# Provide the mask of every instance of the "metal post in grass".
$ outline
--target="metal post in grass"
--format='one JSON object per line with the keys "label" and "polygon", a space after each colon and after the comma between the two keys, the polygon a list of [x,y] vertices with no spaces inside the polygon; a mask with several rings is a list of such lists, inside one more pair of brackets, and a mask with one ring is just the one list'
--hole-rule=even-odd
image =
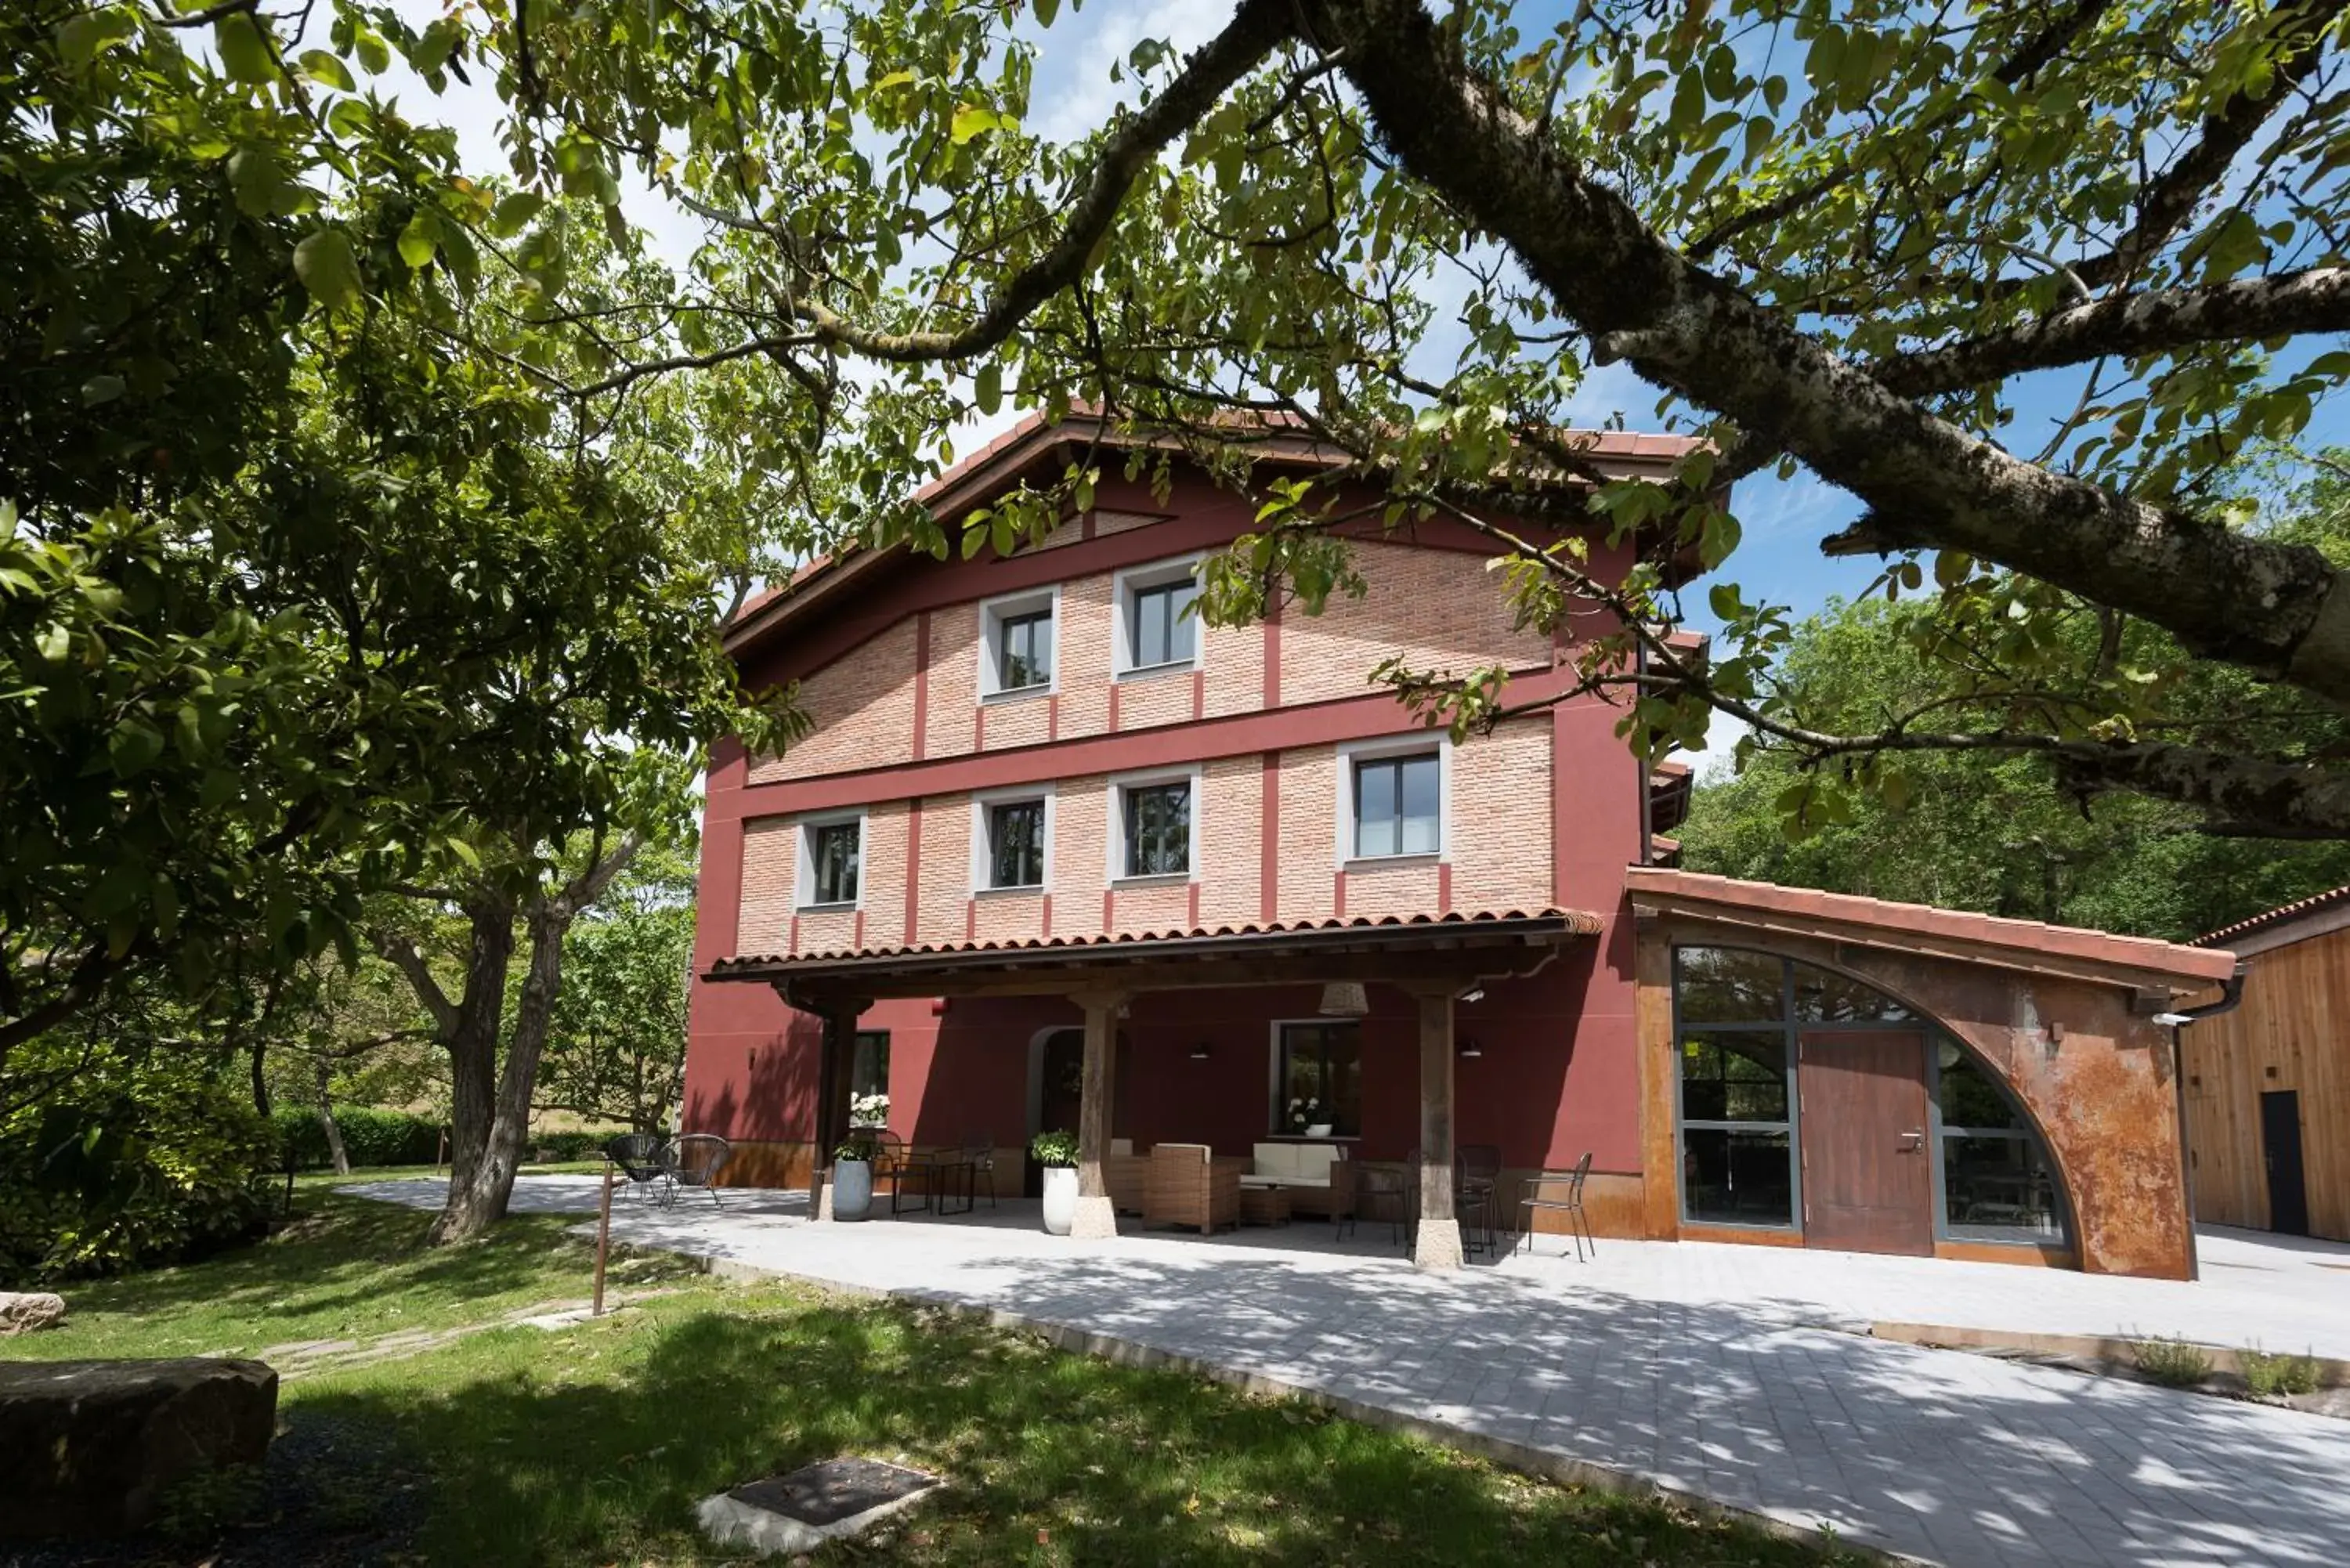
{"label": "metal post in grass", "polygon": [[591,1315],[600,1317],[604,1310],[605,1282],[611,1207],[613,1165],[607,1156],[600,1191],[592,1312]]}

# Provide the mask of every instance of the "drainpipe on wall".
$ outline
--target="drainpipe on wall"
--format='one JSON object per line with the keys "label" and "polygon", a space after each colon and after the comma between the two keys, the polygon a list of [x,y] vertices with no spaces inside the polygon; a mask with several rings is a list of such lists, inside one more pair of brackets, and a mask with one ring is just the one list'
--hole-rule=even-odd
{"label": "drainpipe on wall", "polygon": [[2199,1256],[2196,1231],[2195,1176],[2185,1095],[2186,1075],[2181,1031],[2188,1024],[2234,1011],[2241,1003],[2249,966],[2240,961],[2235,971],[2223,984],[2221,995],[2217,1001],[2194,1007],[2155,1014],[2153,1022],[2171,1028],[2174,1065],[2174,1089],[2182,1154],[2182,1173],[2189,1222],[2188,1231],[2191,1279],[2199,1279]]}

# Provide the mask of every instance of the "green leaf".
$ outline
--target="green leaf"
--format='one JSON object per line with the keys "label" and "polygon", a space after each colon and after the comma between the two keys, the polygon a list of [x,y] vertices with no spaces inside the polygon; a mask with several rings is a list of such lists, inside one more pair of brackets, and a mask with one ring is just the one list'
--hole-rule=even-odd
{"label": "green leaf", "polygon": [[252,217],[267,217],[278,213],[286,187],[284,169],[269,148],[258,144],[241,148],[228,159],[227,172],[233,195],[240,211]]}
{"label": "green leaf", "polygon": [[402,231],[397,242],[398,253],[411,269],[421,270],[432,261],[439,244],[440,223],[438,213],[431,207],[418,209]]}
{"label": "green leaf", "polygon": [[164,747],[164,737],[159,731],[139,719],[131,718],[118,724],[109,738],[109,761],[118,777],[130,778],[143,771],[160,756]]}
{"label": "green leaf", "polygon": [[359,32],[355,41],[355,51],[362,67],[372,75],[380,75],[390,67],[390,53],[388,44],[380,34],[370,30]]}
{"label": "green leaf", "polygon": [[997,127],[1001,118],[992,109],[977,105],[959,104],[953,111],[951,127],[951,138],[954,144],[960,146]]}
{"label": "green leaf", "polygon": [[88,379],[80,387],[80,397],[85,407],[92,407],[120,399],[125,389],[125,382],[121,377],[110,374],[100,374]]}
{"label": "green leaf", "polygon": [[312,298],[332,312],[358,296],[360,286],[357,259],[349,237],[338,227],[325,227],[312,234],[296,247],[294,261],[296,274]]}
{"label": "green leaf", "polygon": [[60,57],[70,69],[78,70],[88,66],[105,47],[132,36],[137,25],[130,14],[119,6],[74,16],[57,26],[55,36]]}
{"label": "green leaf", "polygon": [[53,622],[44,628],[36,639],[36,649],[41,658],[51,662],[60,662],[67,659],[71,649],[71,636],[69,628],[62,623]]}
{"label": "green leaf", "polygon": [[274,54],[251,15],[241,13],[222,18],[214,24],[214,44],[226,74],[233,80],[265,84],[274,78],[276,67]]}
{"label": "green leaf", "polygon": [[975,378],[975,400],[983,412],[993,416],[998,411],[1002,399],[1002,368],[1000,362],[991,360],[981,368]]}
{"label": "green leaf", "polygon": [[490,226],[494,234],[502,238],[519,233],[544,207],[546,199],[532,191],[519,191],[507,195],[498,202],[493,214]]}
{"label": "green leaf", "polygon": [[299,57],[299,62],[305,73],[317,82],[344,92],[355,91],[354,79],[341,59],[328,50],[315,48],[304,52]]}

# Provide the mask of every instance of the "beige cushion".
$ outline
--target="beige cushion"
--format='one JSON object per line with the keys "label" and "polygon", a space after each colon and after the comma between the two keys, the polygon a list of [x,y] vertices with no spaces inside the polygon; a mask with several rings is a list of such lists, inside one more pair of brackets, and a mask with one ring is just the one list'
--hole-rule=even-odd
{"label": "beige cushion", "polygon": [[1295,1167],[1290,1156],[1290,1146],[1278,1143],[1258,1143],[1253,1146],[1252,1175],[1273,1179],[1284,1179],[1295,1173]]}
{"label": "beige cushion", "polygon": [[1293,1146],[1292,1156],[1296,1173],[1301,1182],[1315,1185],[1327,1185],[1331,1179],[1330,1167],[1343,1153],[1337,1145],[1324,1143],[1311,1143]]}
{"label": "beige cushion", "polygon": [[1186,1156],[1198,1158],[1202,1164],[1211,1160],[1212,1154],[1211,1147],[1203,1144],[1192,1144],[1162,1142],[1155,1145],[1152,1152],[1155,1157],[1163,1151],[1171,1156]]}
{"label": "beige cushion", "polygon": [[1131,1137],[1115,1137],[1110,1140],[1110,1154],[1117,1156],[1129,1156],[1134,1153]]}

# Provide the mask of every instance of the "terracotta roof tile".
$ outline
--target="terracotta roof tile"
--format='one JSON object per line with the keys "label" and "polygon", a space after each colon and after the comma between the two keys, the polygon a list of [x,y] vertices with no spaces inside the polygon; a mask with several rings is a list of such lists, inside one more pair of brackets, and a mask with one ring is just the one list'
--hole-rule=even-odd
{"label": "terracotta roof tile", "polygon": [[787,954],[742,954],[718,960],[710,968],[712,974],[737,969],[775,964],[975,953],[1127,949],[1160,941],[1309,932],[1423,928],[1470,928],[1503,921],[1554,920],[1574,935],[1596,935],[1605,928],[1601,917],[1587,911],[1547,908],[1537,909],[1502,909],[1429,915],[1368,917],[1240,923],[1128,933],[918,944],[886,944]]}
{"label": "terracotta roof tile", "polygon": [[2326,890],[2282,906],[2193,938],[2190,945],[2200,947],[2217,945],[2236,938],[2289,922],[2300,917],[2327,909],[2350,900],[2350,885]]}
{"label": "terracotta roof tile", "polygon": [[1792,888],[1656,867],[1632,867],[1627,881],[1636,898],[1643,893],[1738,909],[1861,928],[1886,934],[1887,945],[1898,945],[1899,936],[1938,937],[2014,953],[2019,960],[2037,955],[2102,967],[2220,981],[2235,971],[2233,953],[2147,939],[1856,896]]}

